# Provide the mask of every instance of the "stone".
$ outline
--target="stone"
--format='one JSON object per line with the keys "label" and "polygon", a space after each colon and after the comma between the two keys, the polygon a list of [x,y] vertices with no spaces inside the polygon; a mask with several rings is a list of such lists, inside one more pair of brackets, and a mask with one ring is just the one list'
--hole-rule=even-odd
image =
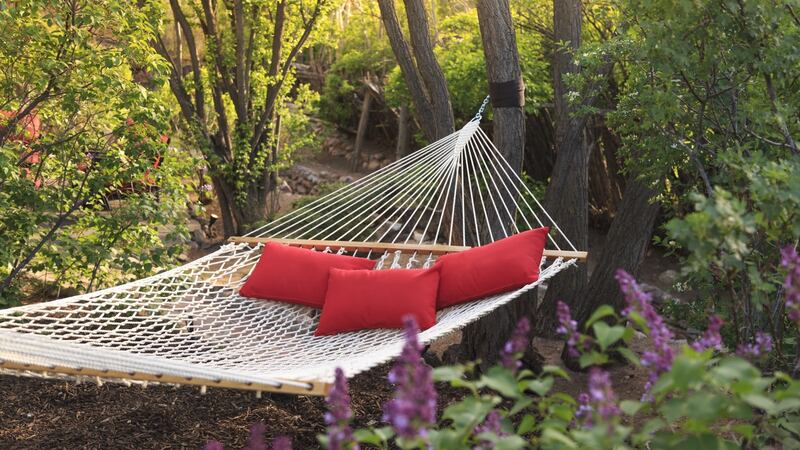
{"label": "stone", "polygon": [[372,159],[374,160],[370,160],[368,164],[367,162],[366,168],[367,170],[372,171],[379,169],[381,166],[380,162],[378,160]]}
{"label": "stone", "polygon": [[676,270],[668,269],[658,275],[658,281],[668,286],[672,286],[678,282],[679,278],[679,274]]}

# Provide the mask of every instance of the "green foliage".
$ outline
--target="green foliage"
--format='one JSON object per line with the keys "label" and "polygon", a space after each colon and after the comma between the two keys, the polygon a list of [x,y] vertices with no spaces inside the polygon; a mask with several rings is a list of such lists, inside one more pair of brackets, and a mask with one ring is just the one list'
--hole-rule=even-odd
{"label": "green foliage", "polygon": [[[525,370],[516,373],[497,365],[483,374],[476,374],[476,364],[445,366],[434,369],[434,380],[465,392],[462,399],[447,406],[435,428],[428,431],[429,447],[423,442],[394,441],[399,448],[471,449],[475,448],[616,449],[639,448],[655,449],[762,448],[798,448],[800,444],[800,382],[784,373],[765,374],[749,361],[739,357],[714,353],[712,349],[699,352],[684,344],[676,354],[670,369],[661,374],[642,400],[617,399],[611,387],[605,392],[590,380],[586,400],[577,399],[555,388],[556,383],[571,384],[575,383],[563,369],[546,365],[539,376]],[[617,316],[610,307],[600,307],[587,324],[594,336],[582,335],[580,340],[594,342],[593,346],[584,351],[581,360],[584,367],[603,365],[617,352],[629,355],[631,364],[640,364],[634,352],[627,347],[636,330],[647,335],[651,331],[636,319],[628,322]],[[358,442],[388,449],[394,434],[390,427],[357,430],[354,435]],[[499,430],[487,431],[480,427],[491,413],[500,415]],[[612,407],[603,412],[602,405]]]}
{"label": "green foliage", "polygon": [[[737,344],[749,341],[757,330],[769,327],[774,336],[783,336],[784,322],[770,318],[779,301],[777,277],[771,276],[778,261],[778,247],[796,241],[800,227],[796,212],[799,199],[797,186],[798,154],[794,137],[800,136],[800,101],[795,76],[800,65],[800,29],[790,13],[798,8],[792,1],[704,2],[620,0],[614,3],[616,9],[637,20],[623,21],[607,15],[617,26],[615,35],[595,45],[586,46],[579,57],[582,65],[594,74],[609,61],[614,62],[614,87],[619,90],[618,102],[606,118],[622,141],[621,151],[628,167],[656,190],[670,217],[664,242],[684,259],[685,285],[709,300],[704,306],[725,315],[731,327],[726,334]],[[591,75],[574,81],[579,88],[591,82]],[[703,316],[707,313],[701,308],[693,308]],[[791,340],[796,331],[788,330]]]}
{"label": "green foliage", "polygon": [[[45,0],[16,1],[0,8],[0,29],[4,30],[0,48],[0,110],[20,112],[28,110],[42,122],[40,136],[29,139],[15,139],[19,132],[0,129],[0,305],[15,301],[21,275],[35,275],[86,289],[150,274],[172,263],[185,230],[183,218],[184,189],[181,180],[191,161],[169,148],[161,137],[169,132],[170,111],[161,94],[136,83],[133,73],[148,75],[157,90],[162,84],[163,66],[148,44],[153,28],[150,11],[137,9],[118,1],[77,1],[73,10],[62,2]],[[170,228],[164,239],[159,237],[160,229]],[[14,113],[4,123],[11,126]],[[158,158],[162,162],[157,169],[153,164]]]}

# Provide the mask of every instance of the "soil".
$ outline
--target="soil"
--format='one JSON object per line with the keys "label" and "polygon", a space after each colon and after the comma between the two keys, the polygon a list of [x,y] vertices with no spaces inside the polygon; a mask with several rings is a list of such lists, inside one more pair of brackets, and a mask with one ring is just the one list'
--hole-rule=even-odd
{"label": "soil", "polygon": [[[6,376],[0,376],[0,398],[4,399],[0,412],[0,449],[162,449],[201,448],[210,440],[220,441],[228,448],[242,448],[246,442],[251,425],[263,422],[268,440],[281,435],[289,435],[297,449],[318,448],[316,435],[323,432],[324,399],[320,397],[265,395],[259,400],[253,393],[223,389],[210,389],[203,395],[198,388],[155,385],[130,387],[111,383],[101,385]],[[390,399],[393,391],[386,378],[390,365],[386,364],[356,376],[349,381],[356,427],[381,425],[382,404]],[[619,397],[627,399],[639,399],[647,376],[641,369],[631,366],[611,367],[612,378]],[[536,339],[533,344],[545,357],[548,364],[560,365],[561,341]],[[576,396],[586,385],[586,374],[569,372],[571,381],[557,381],[553,389]],[[440,383],[437,387],[440,410],[462,397],[464,392]],[[441,342],[436,347],[444,347],[448,342]]]}

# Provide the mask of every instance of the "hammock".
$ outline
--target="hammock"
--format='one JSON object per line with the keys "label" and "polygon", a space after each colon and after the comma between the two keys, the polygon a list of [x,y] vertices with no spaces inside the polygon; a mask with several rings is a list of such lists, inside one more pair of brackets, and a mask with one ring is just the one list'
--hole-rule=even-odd
{"label": "hammock", "polygon": [[399,330],[371,330],[328,336],[314,336],[320,311],[292,304],[240,297],[238,292],[260,255],[264,242],[271,240],[320,251],[352,254],[376,259],[376,269],[429,267],[439,255],[490,242],[526,229],[549,225],[553,231],[542,262],[540,279],[524,288],[439,311],[436,325],[420,333],[423,344],[461,328],[543,282],[587,255],[573,246],[479,126],[480,114],[458,131],[371,174],[222,246],[218,251],[180,267],[144,279],[92,293],[48,302],[0,310],[0,372],[49,378],[88,379],[143,383],[154,382],[219,387],[298,394],[325,395],[338,365],[349,377],[398,356],[404,341]]}

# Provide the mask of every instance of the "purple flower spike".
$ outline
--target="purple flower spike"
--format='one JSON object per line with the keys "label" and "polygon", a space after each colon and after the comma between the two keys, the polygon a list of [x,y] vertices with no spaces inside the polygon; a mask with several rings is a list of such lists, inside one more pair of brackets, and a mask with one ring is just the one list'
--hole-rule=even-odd
{"label": "purple flower spike", "polygon": [[208,441],[204,447],[204,450],[222,450],[224,449],[223,444],[218,441]]}
{"label": "purple flower spike", "polygon": [[605,371],[594,366],[590,371],[588,380],[589,396],[590,400],[601,419],[605,422],[609,422],[619,416],[620,410],[617,404],[617,397],[612,387],[609,374]]}
{"label": "purple flower spike", "polygon": [[692,344],[692,348],[696,351],[701,352],[707,349],[712,348],[718,350],[722,350],[722,339],[720,333],[721,328],[724,322],[718,315],[712,315],[709,319],[709,323],[707,329],[699,340]]}
{"label": "purple flower spike", "polygon": [[530,343],[529,332],[530,334],[530,321],[526,318],[522,318],[518,323],[511,337],[504,346],[500,354],[501,364],[506,368],[515,372],[522,366],[518,356],[523,353]]}
{"label": "purple flower spike", "polygon": [[622,313],[627,318],[633,311],[643,317],[649,329],[648,335],[650,339],[652,348],[642,353],[642,364],[649,369],[649,380],[646,387],[647,392],[660,375],[669,370],[674,359],[674,351],[669,344],[673,336],[672,332],[668,329],[662,318],[651,304],[651,295],[643,291],[634,278],[623,269],[617,271],[616,277],[628,306]]}
{"label": "purple flower spike", "polygon": [[557,329],[557,333],[567,336],[567,351],[570,357],[575,358],[581,355],[578,349],[581,338],[576,321],[572,319],[569,307],[561,301],[558,301],[556,313],[560,325]]}
{"label": "purple flower spike", "polygon": [[250,434],[245,450],[267,450],[266,441],[265,443],[264,437],[265,427],[263,423],[255,423],[251,428]]}
{"label": "purple flower spike", "polygon": [[583,424],[583,426],[588,428],[593,426],[592,414],[594,409],[591,404],[591,400],[588,393],[583,392],[578,395],[578,407],[575,413],[575,420]]}
{"label": "purple flower spike", "polygon": [[793,246],[785,246],[781,252],[781,265],[789,270],[784,283],[786,298],[786,309],[788,317],[800,327],[800,256],[797,251]]}
{"label": "purple flower spike", "polygon": [[389,374],[388,378],[390,382],[396,385],[395,397],[384,406],[384,420],[392,426],[398,436],[406,438],[426,438],[429,427],[435,423],[437,394],[433,384],[432,369],[424,363],[421,354],[422,348],[417,339],[418,329],[417,323],[411,315],[403,318],[406,342],[401,354]]}
{"label": "purple flower spike", "polygon": [[764,356],[772,351],[773,345],[772,337],[768,334],[761,332],[756,332],[755,343],[740,345],[737,349],[737,354],[743,357],[754,359]]}
{"label": "purple flower spike", "polygon": [[324,418],[327,426],[328,446],[328,450],[358,450],[360,446],[353,440],[353,434],[350,423],[352,416],[347,380],[341,368],[336,368],[335,373],[335,381],[327,400],[329,411],[325,413]]}
{"label": "purple flower spike", "polygon": [[292,450],[292,442],[290,438],[286,436],[279,436],[274,439],[272,443],[272,450]]}
{"label": "purple flower spike", "polygon": [[[500,437],[506,436],[509,434],[502,431],[502,415],[496,410],[491,410],[482,423],[475,427],[474,431],[474,435],[477,435],[481,433],[493,433],[495,436]],[[489,450],[493,448],[493,444],[490,442],[485,442],[474,447],[473,450]]]}

